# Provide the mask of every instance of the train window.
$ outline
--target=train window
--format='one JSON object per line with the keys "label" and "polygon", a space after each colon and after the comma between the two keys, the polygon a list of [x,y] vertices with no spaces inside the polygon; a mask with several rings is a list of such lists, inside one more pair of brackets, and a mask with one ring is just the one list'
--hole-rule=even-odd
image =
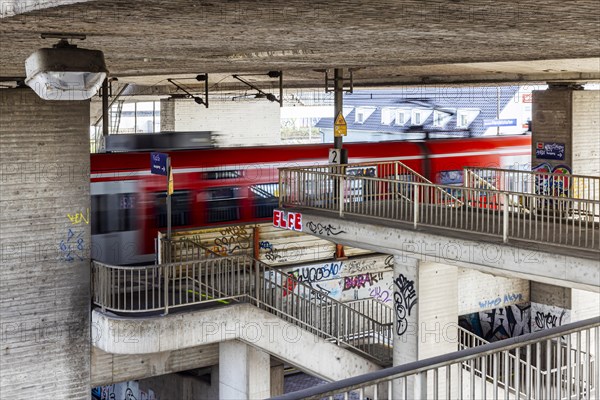
{"label": "train window", "polygon": [[[174,227],[190,225],[191,213],[191,195],[189,191],[177,190],[171,196],[171,217],[172,227]],[[156,226],[159,228],[163,228],[167,227],[167,219],[166,192],[155,193]]]}
{"label": "train window", "polygon": [[207,189],[206,216],[206,220],[210,223],[232,221],[240,219],[240,187],[220,187],[220,188]]}
{"label": "train window", "polygon": [[134,193],[118,193],[112,194],[95,195],[91,197],[92,221],[92,234],[101,234],[113,232],[136,230],[135,217],[135,210],[136,198]]}
{"label": "train window", "polygon": [[258,184],[250,186],[250,191],[253,195],[254,216],[257,218],[268,218],[273,216],[273,209],[278,208],[279,187],[278,183],[267,183],[265,184]]}
{"label": "train window", "polygon": [[208,171],[204,173],[204,180],[212,180],[231,179],[235,179],[243,177],[243,170],[216,170],[214,171]]}

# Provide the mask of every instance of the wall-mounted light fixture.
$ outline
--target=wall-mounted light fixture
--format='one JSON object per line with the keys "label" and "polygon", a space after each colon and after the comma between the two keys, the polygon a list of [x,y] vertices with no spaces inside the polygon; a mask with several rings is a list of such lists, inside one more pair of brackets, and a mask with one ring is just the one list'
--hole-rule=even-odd
{"label": "wall-mounted light fixture", "polygon": [[60,38],[59,42],[51,48],[42,48],[30,55],[25,62],[26,76],[25,83],[35,91],[44,100],[83,100],[88,99],[95,95],[108,73],[102,51],[77,48],[77,46],[69,43],[68,39],[85,39],[85,35],[73,34],[42,34],[41,38]]}

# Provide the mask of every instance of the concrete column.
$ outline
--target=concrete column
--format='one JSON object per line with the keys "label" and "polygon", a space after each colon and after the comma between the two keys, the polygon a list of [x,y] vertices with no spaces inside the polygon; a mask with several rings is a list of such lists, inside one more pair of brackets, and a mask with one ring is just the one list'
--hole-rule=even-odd
{"label": "concrete column", "polygon": [[90,399],[90,264],[89,251],[90,238],[89,147],[89,101],[44,101],[28,88],[0,91],[0,316],[0,398],[12,399],[46,398],[53,399]]}
{"label": "concrete column", "polygon": [[[419,339],[418,336],[418,314],[419,288],[419,260],[396,255],[394,257],[394,279],[393,283],[394,291],[394,308],[395,314],[393,360],[393,366],[401,365],[418,360]],[[393,388],[393,398],[403,399],[410,399],[414,398],[415,391],[415,384],[414,379],[407,379],[405,383],[407,387],[405,388],[401,382],[395,382]],[[405,390],[408,396],[404,397]]]}
{"label": "concrete column", "polygon": [[219,399],[224,400],[261,399],[270,397],[270,358],[269,354],[238,341],[227,341],[219,344]]}
{"label": "concrete column", "polygon": [[[457,350],[457,332],[458,310],[457,279],[458,269],[454,266],[429,262],[422,262],[402,256],[394,256],[394,306],[396,321],[395,327],[393,361],[395,366],[455,351]],[[409,379],[407,383],[408,398],[423,398],[432,393],[432,387],[427,387],[427,383],[420,379]],[[403,398],[403,385],[397,384],[394,388],[394,398]],[[444,385],[445,376],[440,376],[440,384]]]}
{"label": "concrete column", "polygon": [[284,394],[284,363],[277,359],[271,356],[270,377],[270,395],[271,397],[280,395]]}
{"label": "concrete column", "polygon": [[[597,176],[600,172],[600,91],[586,90],[579,89],[575,86],[552,86],[547,91],[533,91],[532,120],[532,168],[549,166],[553,170],[561,166],[568,168],[573,174],[590,175]],[[539,152],[554,143],[556,144],[554,154],[549,154],[545,151]],[[555,154],[560,147],[564,147],[564,152],[562,156]]]}

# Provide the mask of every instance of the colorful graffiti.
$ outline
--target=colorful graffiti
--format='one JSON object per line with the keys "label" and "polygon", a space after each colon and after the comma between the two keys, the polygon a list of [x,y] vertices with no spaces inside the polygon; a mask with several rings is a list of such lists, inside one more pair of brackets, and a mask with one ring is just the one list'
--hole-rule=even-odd
{"label": "colorful graffiti", "polygon": [[[569,176],[571,173],[570,167],[563,165],[553,167],[547,163],[543,163],[532,168],[532,171],[538,173],[535,177],[534,187],[535,193],[545,195],[557,197],[565,197],[569,196],[571,188],[571,180]],[[565,176],[554,176],[551,174],[560,174]]]}
{"label": "colorful graffiti", "polygon": [[530,332],[531,310],[531,303],[522,303],[469,314],[465,315],[459,316],[459,325],[469,331],[490,342],[518,336],[525,334]]}

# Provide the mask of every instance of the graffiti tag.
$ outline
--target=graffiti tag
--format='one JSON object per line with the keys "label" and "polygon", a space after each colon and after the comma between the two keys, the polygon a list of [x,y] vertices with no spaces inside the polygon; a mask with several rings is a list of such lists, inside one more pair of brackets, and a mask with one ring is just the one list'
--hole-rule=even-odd
{"label": "graffiti tag", "polygon": [[394,293],[394,297],[396,317],[397,322],[396,327],[397,334],[400,336],[406,332],[408,325],[407,317],[411,315],[411,310],[417,302],[417,297],[414,285],[414,281],[408,280],[402,273],[395,280],[396,289]]}

